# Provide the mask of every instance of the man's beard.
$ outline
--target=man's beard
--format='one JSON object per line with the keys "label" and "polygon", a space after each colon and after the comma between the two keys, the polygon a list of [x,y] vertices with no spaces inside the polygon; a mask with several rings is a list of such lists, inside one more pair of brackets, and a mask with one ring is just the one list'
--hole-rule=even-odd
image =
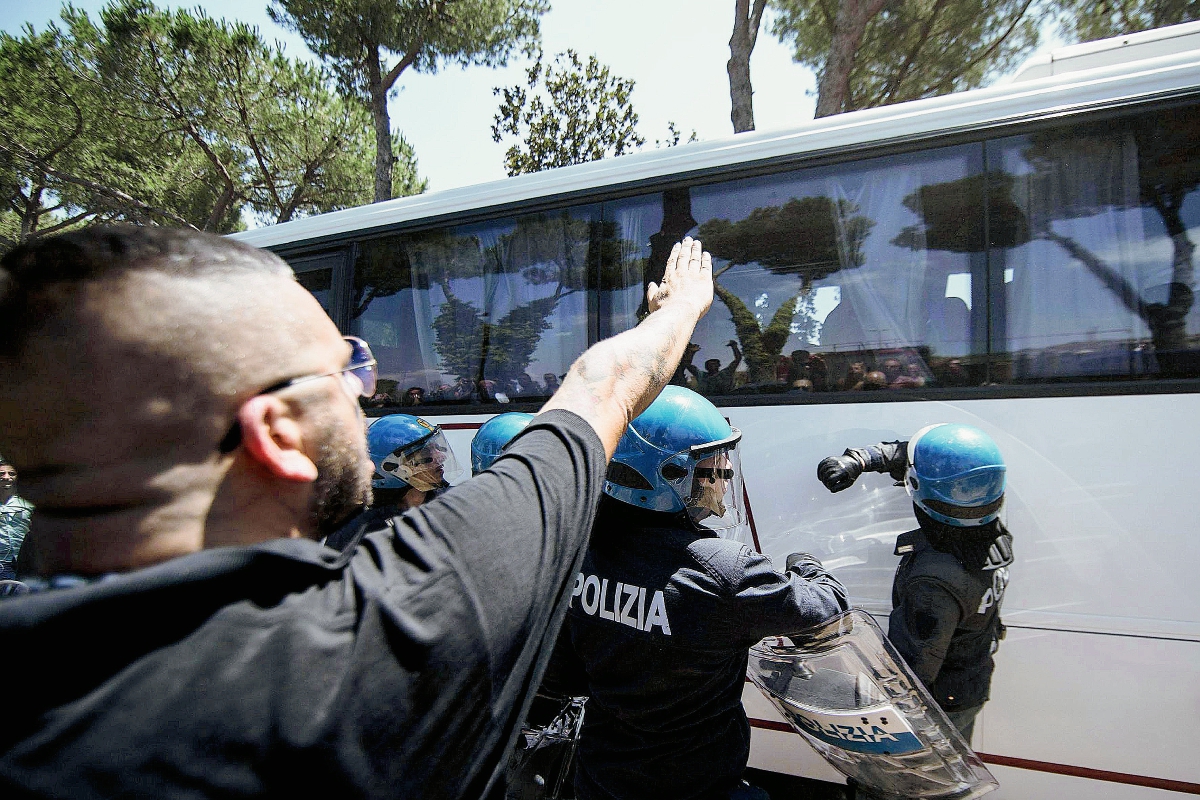
{"label": "man's beard", "polygon": [[371,479],[373,468],[364,447],[356,446],[350,438],[341,433],[332,419],[323,421],[318,430],[317,478],[315,482],[311,509],[318,536],[323,537],[331,533],[352,516],[371,502]]}

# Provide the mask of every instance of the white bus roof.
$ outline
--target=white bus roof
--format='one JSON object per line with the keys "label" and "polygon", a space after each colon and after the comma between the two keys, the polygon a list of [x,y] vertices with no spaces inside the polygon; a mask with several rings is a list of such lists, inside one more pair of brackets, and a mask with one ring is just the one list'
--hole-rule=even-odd
{"label": "white bus roof", "polygon": [[1067,112],[1123,104],[1200,88],[1200,52],[1188,51],[1121,65],[1075,72],[826,117],[793,129],[759,131],[540,172],[476,185],[408,197],[338,211],[235,234],[231,237],[262,248],[337,238],[361,231],[379,229],[416,220],[430,220],[493,208],[518,207],[551,198],[565,198],[687,176],[726,173],[740,165],[809,156],[826,156],[868,147],[1006,125]]}
{"label": "white bus roof", "polygon": [[1182,53],[1200,51],[1200,21],[1165,27],[1106,39],[1067,46],[1036,55],[1027,60],[1012,78],[1010,82],[1020,82],[1084,70],[1110,66],[1127,65],[1133,61]]}

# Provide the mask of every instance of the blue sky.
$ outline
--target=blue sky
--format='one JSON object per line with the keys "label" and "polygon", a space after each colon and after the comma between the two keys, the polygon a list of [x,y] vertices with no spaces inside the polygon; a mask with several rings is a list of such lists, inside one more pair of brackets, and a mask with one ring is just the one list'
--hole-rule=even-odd
{"label": "blue sky", "polygon": [[[733,15],[733,0],[552,0],[552,9],[543,19],[543,46],[548,55],[573,47],[583,55],[594,54],[618,75],[636,80],[633,102],[640,117],[639,129],[651,148],[656,139],[666,138],[669,120],[686,133],[694,129],[702,140],[718,138],[732,134],[726,65]],[[503,154],[508,144],[494,144],[489,130],[498,105],[492,88],[523,83],[523,59],[500,69],[451,67],[433,76],[407,72],[389,106],[393,125],[414,145],[421,174],[427,177],[432,191],[504,178]],[[791,51],[763,29],[751,61],[757,129],[789,128],[812,119],[815,102],[813,72],[791,61]],[[281,41],[290,54],[313,58],[299,37],[274,24],[266,14],[266,0],[212,0],[181,2],[159,0],[159,6],[203,7],[210,16],[241,20],[257,26],[266,39]],[[43,0],[0,0],[0,29],[16,34],[27,22],[39,28],[58,16],[59,3]],[[104,0],[75,0],[75,5],[93,14],[106,4]]]}

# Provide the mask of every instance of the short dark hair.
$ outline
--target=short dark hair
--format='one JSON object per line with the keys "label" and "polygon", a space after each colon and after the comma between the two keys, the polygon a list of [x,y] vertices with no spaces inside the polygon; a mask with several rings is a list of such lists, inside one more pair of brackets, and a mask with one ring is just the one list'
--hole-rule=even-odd
{"label": "short dark hair", "polygon": [[288,265],[273,254],[227,238],[194,230],[152,226],[106,225],[60,234],[20,245],[0,259],[0,355],[16,355],[31,331],[70,302],[70,290],[85,284],[136,272],[149,272],[186,277],[242,272],[292,274]]}

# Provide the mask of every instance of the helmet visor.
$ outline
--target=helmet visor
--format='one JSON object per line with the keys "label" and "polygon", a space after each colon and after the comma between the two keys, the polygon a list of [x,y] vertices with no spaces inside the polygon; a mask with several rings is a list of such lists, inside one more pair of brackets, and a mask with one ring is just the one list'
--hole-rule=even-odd
{"label": "helmet visor", "polygon": [[691,520],[699,526],[717,532],[724,538],[736,537],[746,518],[744,510],[742,476],[737,445],[740,435],[735,430],[735,436],[717,447],[707,446],[678,453],[665,461],[661,468],[662,475],[678,496]]}
{"label": "helmet visor", "polygon": [[745,521],[739,451],[735,448],[712,454],[695,463],[691,477],[691,489],[685,502],[689,516],[698,525],[723,534],[736,531]]}
{"label": "helmet visor", "polygon": [[433,434],[411,445],[398,449],[383,460],[379,467],[386,473],[392,475],[417,490],[426,492],[449,486],[449,481],[459,476],[462,470],[442,431],[439,427]]}

